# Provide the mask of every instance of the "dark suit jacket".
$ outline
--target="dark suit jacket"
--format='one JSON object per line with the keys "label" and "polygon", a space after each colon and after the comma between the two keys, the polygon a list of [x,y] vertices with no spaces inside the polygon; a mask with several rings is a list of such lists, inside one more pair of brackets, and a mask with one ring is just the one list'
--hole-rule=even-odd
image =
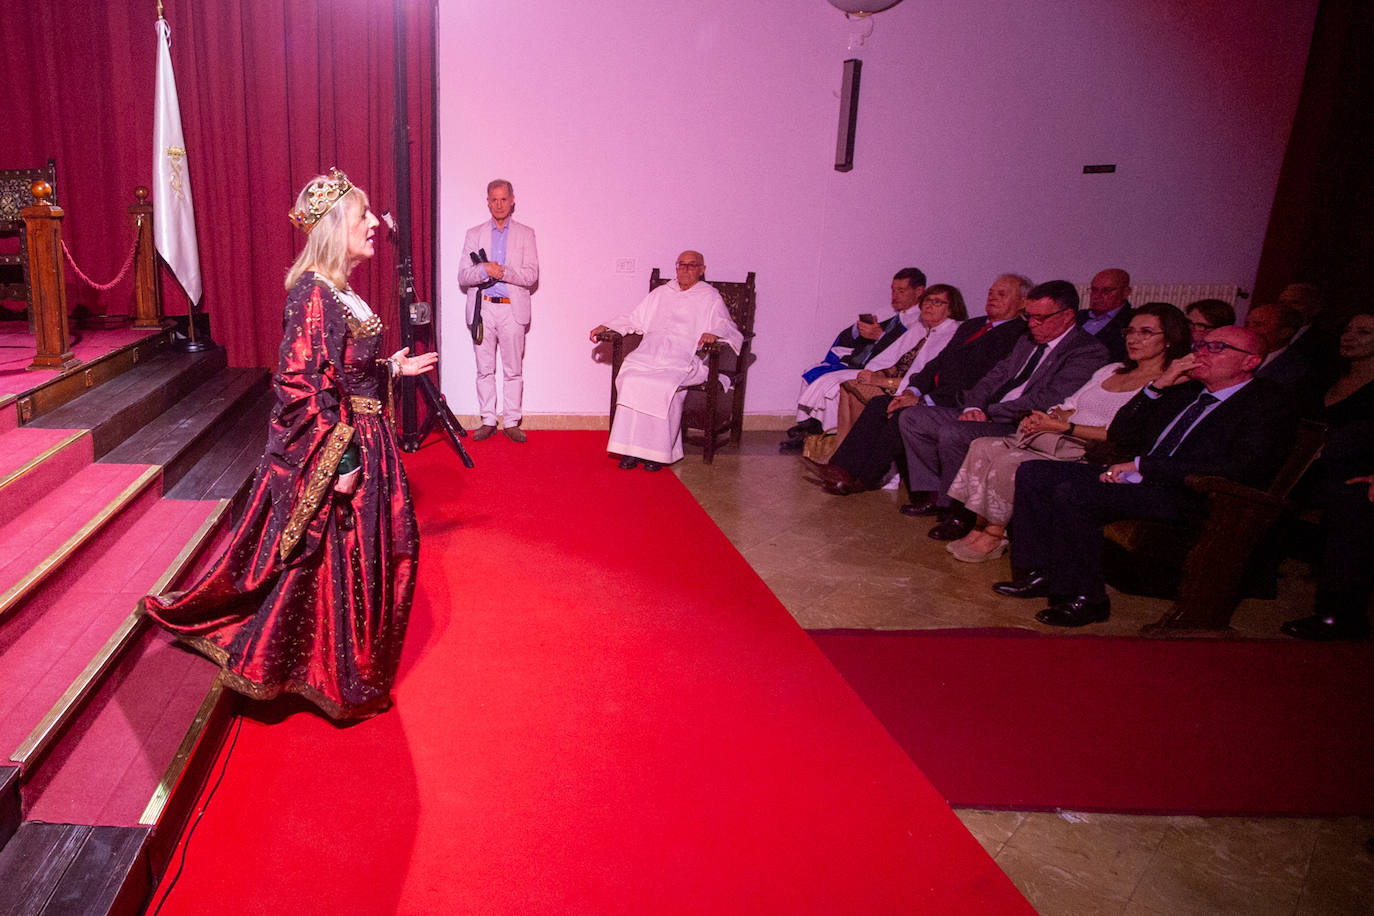
{"label": "dark suit jacket", "polygon": [[957,407],[962,393],[976,384],[1011,352],[1016,343],[1025,336],[1027,325],[1021,317],[1004,322],[971,342],[970,338],[980,330],[987,320],[984,316],[963,321],[945,349],[909,380],[909,386],[930,397],[938,406]]}
{"label": "dark suit jacket", "polygon": [[[1127,355],[1123,333],[1135,313],[1130,303],[1126,302],[1114,317],[1094,335],[1107,349],[1112,362],[1126,361]],[[1076,320],[1080,327],[1092,316],[1091,311],[1085,309],[1077,311]]]}
{"label": "dark suit jacket", "polygon": [[1138,462],[1145,483],[1183,485],[1186,475],[1215,475],[1258,488],[1266,487],[1287,458],[1298,422],[1298,408],[1291,391],[1271,381],[1257,378],[1216,407],[1190,431],[1171,456],[1145,454],[1170,422],[1193,402],[1203,387],[1192,381],[1169,388],[1152,400],[1144,390],[1124,406],[1116,419],[1140,424],[1140,439],[1145,442]]}
{"label": "dark suit jacket", "polygon": [[993,422],[1014,422],[1018,413],[1035,409],[1044,410],[1061,402],[1085,384],[1096,370],[1109,362],[1107,350],[1094,336],[1077,327],[1071,327],[1058,345],[1045,356],[1035,370],[1020,396],[1010,401],[988,403],[995,392],[1018,373],[1038,344],[1028,335],[1023,336],[1008,355],[974,387],[965,393],[960,406],[966,409],[981,408]]}

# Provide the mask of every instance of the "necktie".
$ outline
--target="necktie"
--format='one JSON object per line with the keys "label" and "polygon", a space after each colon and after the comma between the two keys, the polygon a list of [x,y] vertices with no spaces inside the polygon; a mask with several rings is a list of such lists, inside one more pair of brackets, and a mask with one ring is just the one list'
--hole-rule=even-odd
{"label": "necktie", "polygon": [[924,338],[912,348],[903,354],[892,368],[887,370],[883,370],[883,374],[892,377],[900,378],[905,375],[907,371],[914,362],[920,350],[928,338]]}
{"label": "necktie", "polygon": [[1216,397],[1204,391],[1194,402],[1179,415],[1178,419],[1163,438],[1151,449],[1150,454],[1167,456],[1172,454],[1206,408],[1217,401]]}
{"label": "necktie", "polygon": [[979,329],[965,340],[961,346],[966,346],[972,343],[992,329],[993,325],[993,321],[989,318]]}
{"label": "necktie", "polygon": [[1047,349],[1047,344],[1042,344],[1037,345],[1026,364],[1022,368],[1014,377],[1000,387],[989,400],[989,404],[1000,402],[1008,393],[1025,383],[1033,374]]}

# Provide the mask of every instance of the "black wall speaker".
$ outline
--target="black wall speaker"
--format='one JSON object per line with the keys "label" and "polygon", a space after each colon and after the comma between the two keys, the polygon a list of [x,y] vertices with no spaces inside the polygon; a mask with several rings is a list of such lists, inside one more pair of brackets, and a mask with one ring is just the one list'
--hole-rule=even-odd
{"label": "black wall speaker", "polygon": [[840,103],[839,120],[835,164],[836,171],[847,172],[852,170],[862,61],[858,59],[844,60]]}

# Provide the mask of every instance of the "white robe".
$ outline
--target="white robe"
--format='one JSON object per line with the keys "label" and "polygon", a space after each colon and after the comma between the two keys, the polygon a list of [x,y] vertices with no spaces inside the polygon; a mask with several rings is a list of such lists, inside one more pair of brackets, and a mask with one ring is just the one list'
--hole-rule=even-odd
{"label": "white robe", "polygon": [[608,451],[660,463],[671,463],[683,457],[681,422],[684,388],[705,381],[709,370],[696,351],[702,333],[712,333],[738,353],[744,341],[718,292],[703,280],[683,291],[674,279],[650,292],[630,313],[607,322],[605,326],[623,334],[640,333],[644,336],[638,347],[626,357],[617,378],[617,407],[608,442]]}

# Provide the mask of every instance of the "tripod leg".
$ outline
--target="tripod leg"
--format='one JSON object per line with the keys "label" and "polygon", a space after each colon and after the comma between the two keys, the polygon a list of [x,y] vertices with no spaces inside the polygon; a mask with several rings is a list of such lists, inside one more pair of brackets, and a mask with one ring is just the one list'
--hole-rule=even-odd
{"label": "tripod leg", "polygon": [[448,407],[445,399],[431,380],[423,375],[418,377],[420,391],[425,397],[430,409],[426,424],[435,419],[444,430],[451,444],[458,453],[461,460],[465,467],[472,468],[475,464],[460,441],[460,437],[464,437],[468,434]]}

